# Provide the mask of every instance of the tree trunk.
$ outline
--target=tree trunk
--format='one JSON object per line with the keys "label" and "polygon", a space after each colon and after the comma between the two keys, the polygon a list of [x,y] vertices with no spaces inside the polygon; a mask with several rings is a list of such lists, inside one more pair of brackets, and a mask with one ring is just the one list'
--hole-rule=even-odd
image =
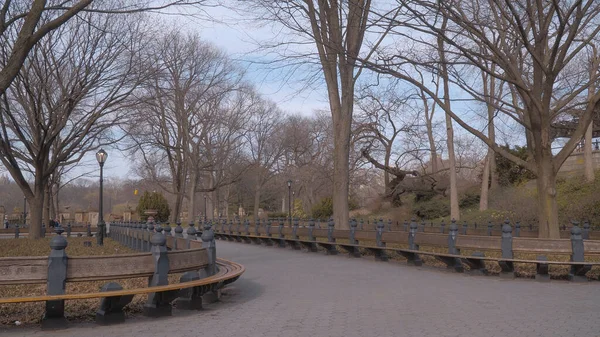
{"label": "tree trunk", "polygon": [[[388,171],[384,171],[384,181],[385,195],[387,195],[391,193],[389,172]],[[384,161],[385,159],[385,164],[388,168],[390,166],[391,148],[391,146],[387,146],[385,150],[386,150],[385,156]]]}
{"label": "tree trunk", "polygon": [[538,161],[537,166],[538,170],[537,181],[538,196],[539,238],[551,238],[556,239],[560,238],[558,216],[558,208],[556,198],[556,175],[553,168],[551,151],[549,148],[543,151],[541,160]]}
{"label": "tree trunk", "polygon": [[188,223],[194,221],[196,212],[196,197],[196,189],[198,181],[197,180],[197,174],[194,169],[194,172],[192,172],[192,176],[190,177],[189,196],[188,195],[189,200],[188,205]]}
{"label": "tree trunk", "polygon": [[495,155],[492,151],[488,149],[487,155],[485,159],[485,163],[482,176],[480,199],[479,211],[484,211],[488,209],[488,197],[490,173],[490,166],[491,158]]}
{"label": "tree trunk", "polygon": [[[460,213],[458,200],[457,183],[456,164],[453,137],[453,129],[451,115],[447,112],[451,110],[450,93],[447,68],[445,57],[444,43],[442,37],[438,37],[438,52],[440,57],[441,69],[441,75],[443,82],[444,98],[444,109],[446,117],[447,138],[447,142],[449,161],[450,193],[451,215],[451,219],[460,220]],[[444,30],[447,24],[447,18],[444,18],[441,29]]]}
{"label": "tree trunk", "polygon": [[432,124],[430,121],[427,121],[427,133],[429,144],[431,155],[431,160],[430,158],[431,164],[432,174],[437,173],[439,169],[438,166],[438,157],[435,142],[433,135]]}
{"label": "tree trunk", "polygon": [[48,230],[49,226],[50,216],[50,206],[51,202],[50,197],[50,191],[47,183],[44,186],[44,190],[42,195],[43,197],[43,215],[42,224],[44,224]]}
{"label": "tree trunk", "polygon": [[43,218],[44,194],[44,188],[45,184],[40,181],[36,179],[34,183],[34,193],[33,198],[28,198],[27,200],[29,208],[30,219],[29,230],[29,238],[33,239],[37,239],[41,238],[41,231]]}
{"label": "tree trunk", "polygon": [[255,220],[258,219],[259,210],[260,204],[260,197],[261,191],[260,182],[257,182],[255,186],[254,206],[253,211]]}
{"label": "tree trunk", "polygon": [[[333,206],[335,227],[339,229],[349,229],[349,209],[348,205],[349,185],[349,162],[350,138],[352,115],[351,110],[351,104],[345,103],[343,98],[343,105],[337,105],[338,111],[332,111],[333,118],[334,138],[334,161],[333,184]],[[348,92],[354,93],[353,89]]]}
{"label": "tree trunk", "polygon": [[584,151],[585,173],[585,178],[587,182],[592,182],[595,180],[595,176],[593,163],[592,150],[592,141],[593,125],[593,121],[588,127],[585,134],[584,143]]}

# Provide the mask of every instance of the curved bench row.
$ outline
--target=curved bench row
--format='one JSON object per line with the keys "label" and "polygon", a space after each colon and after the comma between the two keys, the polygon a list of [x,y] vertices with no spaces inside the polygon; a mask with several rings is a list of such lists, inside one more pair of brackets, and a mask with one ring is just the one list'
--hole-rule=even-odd
{"label": "curved bench row", "polygon": [[[46,311],[42,321],[42,329],[54,329],[67,327],[64,315],[64,300],[102,298],[100,306],[96,314],[96,321],[101,324],[123,322],[125,318],[123,308],[133,300],[134,295],[147,294],[148,298],[144,306],[144,314],[153,317],[170,315],[172,302],[180,309],[201,310],[203,300],[213,300],[217,297],[222,287],[238,279],[245,269],[242,265],[226,260],[216,258],[214,235],[211,230],[205,231],[200,243],[193,235],[183,243],[163,235],[159,226],[155,232],[134,231],[119,225],[112,225],[111,235],[114,239],[135,249],[143,246],[148,253],[96,256],[67,257],[65,250],[68,241],[61,235],[63,229],[57,229],[57,235],[53,237],[50,244],[51,250],[49,257],[18,257],[0,258],[0,285],[47,283],[47,295],[24,297],[0,298],[0,304],[46,301]],[[149,276],[149,287],[133,289],[123,289],[117,282],[110,282],[104,285],[99,292],[69,294],[65,294],[65,282],[72,282],[114,280]],[[168,284],[168,274],[184,273],[180,278],[180,283]],[[135,242],[135,246],[127,244]]]}
{"label": "curved bench row", "polygon": [[[457,225],[451,225],[448,235],[418,232],[416,224],[412,223],[409,233],[395,232],[385,232],[381,226],[377,231],[357,231],[353,227],[349,231],[337,230],[331,224],[327,230],[314,228],[314,222],[307,228],[301,228],[296,224],[290,229],[280,224],[277,234],[271,232],[272,228],[268,224],[263,227],[256,227],[245,226],[244,231],[224,230],[215,231],[216,237],[232,241],[262,244],[283,247],[289,246],[295,249],[305,248],[316,253],[317,247],[321,247],[329,254],[338,254],[338,248],[355,257],[361,257],[360,249],[364,249],[372,253],[376,259],[385,261],[389,258],[388,253],[392,252],[406,258],[410,265],[422,265],[421,255],[432,256],[457,272],[470,271],[480,274],[488,274],[484,261],[494,262],[499,265],[503,277],[516,277],[514,263],[536,264],[536,280],[545,281],[550,279],[548,272],[548,265],[570,265],[569,279],[573,281],[587,281],[587,273],[595,266],[600,266],[600,262],[585,261],[584,254],[596,256],[600,253],[600,241],[584,240],[581,235],[581,230],[576,226],[571,229],[572,239],[553,239],[512,238],[512,226],[505,224],[502,237],[474,236],[459,235]],[[524,252],[538,254],[561,254],[570,255],[570,261],[548,261],[545,255],[538,255],[537,260],[515,259],[514,252]],[[419,250],[420,245],[447,247],[447,253],[430,252]],[[501,258],[487,257],[482,251],[500,251]],[[478,251],[469,256],[459,254],[461,248]],[[391,247],[387,244],[406,245],[408,248]],[[365,241],[375,244],[358,244]]]}

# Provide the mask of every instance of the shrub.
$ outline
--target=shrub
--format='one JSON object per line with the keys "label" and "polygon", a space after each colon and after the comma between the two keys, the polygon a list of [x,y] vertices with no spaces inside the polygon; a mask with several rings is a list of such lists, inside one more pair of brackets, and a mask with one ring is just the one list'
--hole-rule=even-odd
{"label": "shrub", "polygon": [[141,197],[136,210],[138,214],[143,221],[147,221],[148,215],[144,214],[146,210],[152,209],[157,211],[157,213],[154,217],[156,221],[162,222],[167,221],[170,215],[170,210],[168,202],[162,193],[145,191]]}
{"label": "shrub", "polygon": [[425,219],[434,219],[449,216],[450,214],[450,208],[448,200],[444,199],[433,199],[428,201],[417,203],[413,207],[413,214],[420,218]]}
{"label": "shrub", "polygon": [[474,206],[478,206],[480,201],[480,195],[477,194],[467,193],[460,198],[459,203],[459,208],[469,208]]}
{"label": "shrub", "polygon": [[286,218],[288,217],[288,213],[286,212],[269,212],[268,214],[269,218]]}
{"label": "shrub", "polygon": [[[496,172],[498,176],[498,183],[503,186],[518,185],[536,178],[533,173],[522,166],[518,165],[502,156],[496,153]],[[528,159],[527,147],[516,146],[512,149],[507,145],[503,146],[503,148],[512,154],[524,160]]]}
{"label": "shrub", "polygon": [[314,205],[311,211],[312,217],[317,219],[324,218],[328,218],[332,216],[333,214],[333,202],[331,197],[327,197],[325,198],[324,198],[318,203]]}

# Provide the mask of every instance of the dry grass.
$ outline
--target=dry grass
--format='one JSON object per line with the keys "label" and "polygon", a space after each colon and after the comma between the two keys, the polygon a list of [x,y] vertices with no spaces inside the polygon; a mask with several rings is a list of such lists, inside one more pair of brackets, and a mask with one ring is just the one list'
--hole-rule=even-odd
{"label": "dry grass", "polygon": [[[108,238],[104,240],[104,246],[96,246],[96,238],[70,237],[66,251],[68,256],[105,255],[134,253],[136,252]],[[34,324],[39,322],[44,312],[45,302],[6,304],[0,305],[0,324],[5,325],[19,321],[24,324]],[[20,239],[2,239],[0,249],[0,257],[17,256],[47,256],[50,251],[49,244],[50,238],[40,240]],[[65,302],[65,316],[70,320],[95,320],[95,311],[99,308],[100,299],[87,299],[85,300],[73,300]],[[38,285],[20,285],[0,286],[0,297],[17,297],[43,295],[46,293],[46,284]],[[66,293],[87,293],[99,291],[102,286],[110,281],[98,281],[94,282],[87,282],[67,283]],[[133,278],[132,279],[114,280],[125,289],[143,288],[148,286],[148,278]],[[140,313],[144,304],[147,295],[137,295],[125,309],[126,314]],[[169,283],[178,283],[180,274],[171,274],[169,278]],[[92,241],[92,247],[84,247],[83,241]]]}

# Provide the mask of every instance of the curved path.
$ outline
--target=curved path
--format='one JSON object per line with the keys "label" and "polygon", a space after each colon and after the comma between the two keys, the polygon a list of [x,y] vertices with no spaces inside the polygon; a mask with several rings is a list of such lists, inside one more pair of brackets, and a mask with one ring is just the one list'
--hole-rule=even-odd
{"label": "curved path", "polygon": [[73,323],[69,329],[55,332],[43,332],[36,328],[29,329],[11,328],[2,332],[3,336],[86,336],[133,336],[137,337],[162,336],[180,337],[189,336],[241,337],[245,336],[284,337],[309,336],[327,337],[378,336],[387,337],[422,336],[600,336],[600,287],[597,283],[577,284],[560,281],[538,283],[532,280],[504,280],[497,277],[477,277],[431,269],[424,267],[417,268],[394,262],[374,262],[370,258],[352,259],[344,255],[333,256],[238,243],[217,241],[217,255],[244,264],[247,270],[241,278],[226,289],[221,303],[209,306],[204,311],[191,313],[174,310],[174,316],[160,319],[138,318],[128,319],[126,323],[103,328],[91,323]]}

